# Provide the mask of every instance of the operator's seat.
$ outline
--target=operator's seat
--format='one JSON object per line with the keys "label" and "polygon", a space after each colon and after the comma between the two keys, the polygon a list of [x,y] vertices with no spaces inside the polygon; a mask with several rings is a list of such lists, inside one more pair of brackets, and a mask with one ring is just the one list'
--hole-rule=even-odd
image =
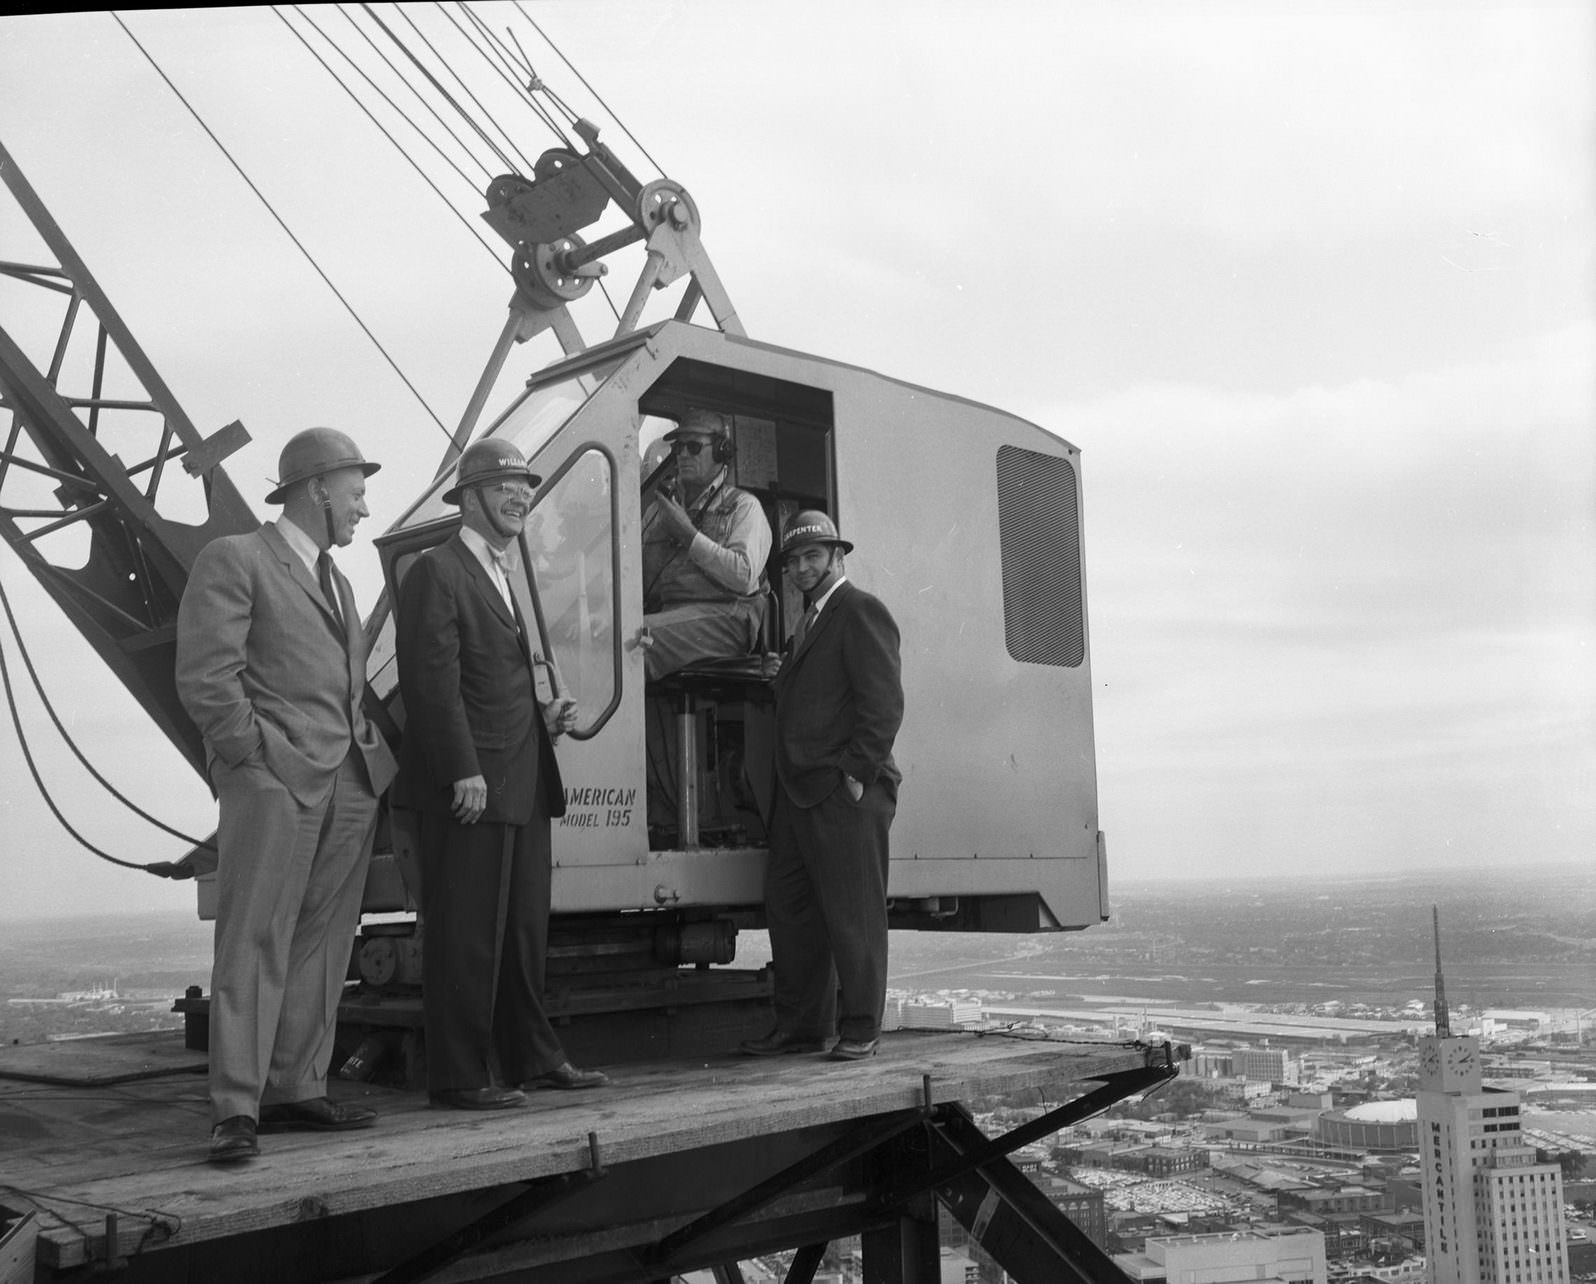
{"label": "operator's seat", "polygon": [[[780,665],[779,642],[780,603],[775,591],[767,588],[753,648],[743,655],[705,658],[649,683],[649,696],[668,701],[675,741],[675,809],[678,847],[686,850],[700,846],[699,749],[699,719],[707,708],[739,703],[747,710],[774,708],[772,681]],[[756,799],[761,793],[757,780],[743,782]],[[745,717],[743,734],[749,734]],[[744,741],[745,754],[752,748]],[[759,811],[767,810],[762,801]]]}

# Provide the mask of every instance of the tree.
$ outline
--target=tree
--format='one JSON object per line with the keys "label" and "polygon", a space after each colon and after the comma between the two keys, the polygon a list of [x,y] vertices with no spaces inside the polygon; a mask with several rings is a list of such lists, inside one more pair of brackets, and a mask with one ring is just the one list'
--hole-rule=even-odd
{"label": "tree", "polygon": [[1569,1182],[1578,1179],[1586,1165],[1586,1157],[1580,1150],[1554,1151],[1538,1147],[1536,1153],[1537,1161],[1543,1163],[1557,1163],[1561,1168],[1564,1181]]}

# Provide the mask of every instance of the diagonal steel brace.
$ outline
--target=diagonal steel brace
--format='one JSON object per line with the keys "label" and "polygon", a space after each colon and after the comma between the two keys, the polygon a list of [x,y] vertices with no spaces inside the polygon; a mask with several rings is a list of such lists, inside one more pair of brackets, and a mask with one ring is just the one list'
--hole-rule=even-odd
{"label": "diagonal steel brace", "polygon": [[804,1181],[880,1146],[922,1122],[923,1116],[918,1109],[889,1116],[870,1127],[849,1132],[663,1238],[647,1252],[646,1261],[651,1265],[664,1264],[688,1244],[721,1227],[753,1213]]}
{"label": "diagonal steel brace", "polygon": [[[882,1196],[876,1206],[883,1210],[894,1208],[965,1174],[997,1160],[1030,1143],[1088,1117],[1129,1096],[1146,1091],[1176,1076],[1179,1069],[1171,1062],[1116,1074],[1103,1080],[1101,1086],[1033,1120],[963,1154],[958,1160],[891,1189]],[[957,1104],[938,1108],[934,1113],[933,1129],[958,1111]]]}
{"label": "diagonal steel brace", "polygon": [[544,1208],[576,1194],[608,1175],[608,1170],[601,1164],[596,1136],[589,1132],[591,1167],[534,1183],[476,1220],[373,1279],[369,1284],[411,1284],[433,1275],[490,1237]]}

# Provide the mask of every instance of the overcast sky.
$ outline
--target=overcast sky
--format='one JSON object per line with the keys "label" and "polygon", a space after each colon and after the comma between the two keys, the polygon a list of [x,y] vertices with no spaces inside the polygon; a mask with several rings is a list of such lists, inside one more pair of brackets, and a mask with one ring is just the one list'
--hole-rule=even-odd
{"label": "overcast sky", "polygon": [[[987,402],[1034,421],[1082,448],[1100,792],[1112,880],[1590,862],[1596,850],[1596,110],[1596,10],[1584,4],[1356,3],[726,3],[532,3],[527,9],[703,214],[705,243],[751,336]],[[0,134],[203,433],[241,418],[255,439],[228,467],[258,514],[285,437],[314,422],[344,426],[386,467],[371,483],[373,517],[343,561],[369,604],[378,578],[368,539],[394,520],[437,463],[444,436],[114,20],[100,13],[0,18]],[[315,256],[445,423],[456,421],[503,320],[509,279],[319,68],[272,10],[130,11],[125,20]],[[102,772],[169,823],[204,834],[215,821],[210,795],[4,549],[0,573],[57,707]],[[1,916],[192,905],[192,890],[99,863],[64,836],[35,794],[8,726],[0,731]],[[171,859],[181,845],[124,814],[82,776],[26,691],[21,703],[52,791],[89,839],[131,860]],[[515,23],[539,72],[647,178],[656,172],[511,8],[482,5],[497,30]],[[35,262],[41,251],[2,195],[0,258]],[[504,115],[529,155],[553,144],[534,117]],[[547,337],[517,352],[507,385],[557,354]],[[316,20],[351,40],[345,19],[318,6]]]}

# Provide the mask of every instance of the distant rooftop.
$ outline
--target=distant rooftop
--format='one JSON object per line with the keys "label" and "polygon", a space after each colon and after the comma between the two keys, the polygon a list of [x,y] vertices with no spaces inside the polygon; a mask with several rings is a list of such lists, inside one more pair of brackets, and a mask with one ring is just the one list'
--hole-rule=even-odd
{"label": "distant rooftop", "polygon": [[1371,1123],[1399,1123],[1417,1120],[1416,1099],[1411,1099],[1373,1101],[1355,1106],[1345,1111],[1345,1117],[1355,1121]]}

